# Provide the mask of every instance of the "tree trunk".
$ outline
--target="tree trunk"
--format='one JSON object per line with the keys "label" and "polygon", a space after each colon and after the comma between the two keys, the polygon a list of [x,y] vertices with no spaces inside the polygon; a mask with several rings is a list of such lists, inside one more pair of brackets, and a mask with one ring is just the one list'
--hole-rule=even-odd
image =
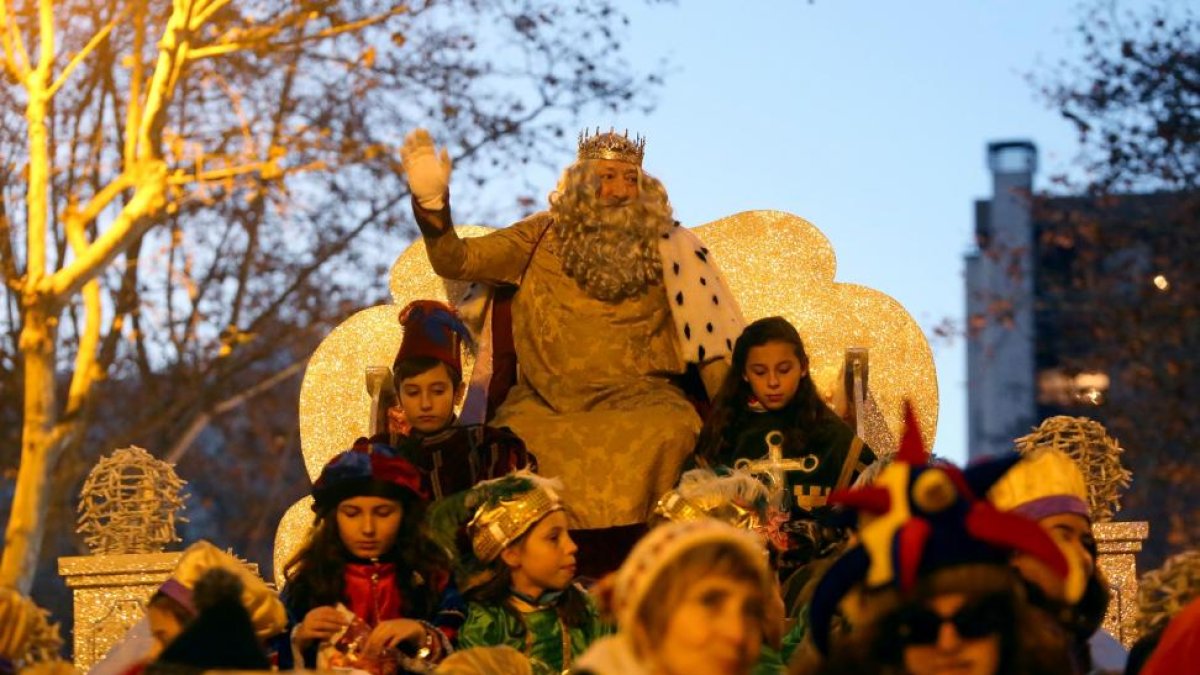
{"label": "tree trunk", "polygon": [[5,535],[3,556],[0,560],[0,587],[10,587],[28,595],[32,585],[42,544],[51,488],[50,481],[51,473],[60,453],[61,444],[56,437],[57,407],[55,375],[56,311],[42,303],[36,302],[26,308],[20,343],[24,366],[24,409],[21,456],[15,493]]}

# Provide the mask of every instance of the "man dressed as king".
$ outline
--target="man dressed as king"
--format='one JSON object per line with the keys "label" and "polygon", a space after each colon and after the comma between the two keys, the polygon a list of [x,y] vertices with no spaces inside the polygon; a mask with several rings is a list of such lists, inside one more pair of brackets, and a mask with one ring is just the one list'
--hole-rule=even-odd
{"label": "man dressed as king", "polygon": [[641,533],[658,497],[672,488],[695,444],[702,420],[679,383],[693,363],[708,394],[714,394],[726,370],[731,350],[745,320],[708,251],[694,234],[676,223],[663,184],[642,170],[645,140],[611,132],[580,135],[577,161],[565,170],[549,199],[549,209],[483,237],[461,239],[453,229],[449,201],[450,160],[446,149],[437,150],[425,129],[410,132],[402,149],[402,160],[413,197],[413,209],[434,271],[443,278],[517,286],[511,307],[512,342],[518,365],[518,379],[496,411],[492,424],[510,427],[539,459],[541,474],[561,478],[577,529],[572,535],[585,550],[602,541],[605,549],[625,549]]}

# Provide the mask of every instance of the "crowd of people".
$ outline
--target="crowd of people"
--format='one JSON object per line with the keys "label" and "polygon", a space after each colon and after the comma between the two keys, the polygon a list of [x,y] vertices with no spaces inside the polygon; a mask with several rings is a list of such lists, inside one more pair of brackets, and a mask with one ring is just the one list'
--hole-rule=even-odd
{"label": "crowd of people", "polygon": [[[550,198],[550,210],[484,237],[461,240],[453,230],[449,204],[450,161],[423,130],[408,137],[402,155],[430,262],[444,277],[487,283],[491,294],[466,324],[455,307],[418,299],[401,312],[402,342],[392,369],[396,399],[386,432],[359,440],[329,461],[312,487],[314,521],[308,538],[287,564],[279,595],[236,573],[238,562],[188,551],[189,573],[176,573],[146,608],[160,649],[142,657],[135,670],[303,668],[360,670],[372,673],[572,673],[606,675],[793,673],[1029,674],[1121,671],[1121,647],[1099,630],[1111,596],[1097,565],[1088,487],[1075,458],[1047,446],[959,469],[928,455],[912,414],[899,449],[869,448],[828,404],[813,382],[808,353],[796,326],[777,316],[746,324],[707,248],[673,220],[662,185],[640,170],[645,142],[612,132],[581,136],[579,156]],[[484,419],[464,422],[455,413],[470,395],[486,402]],[[485,340],[474,374],[462,372],[463,345]],[[1125,672],[1178,672],[1150,656]],[[1166,630],[1176,650],[1196,635]]]}

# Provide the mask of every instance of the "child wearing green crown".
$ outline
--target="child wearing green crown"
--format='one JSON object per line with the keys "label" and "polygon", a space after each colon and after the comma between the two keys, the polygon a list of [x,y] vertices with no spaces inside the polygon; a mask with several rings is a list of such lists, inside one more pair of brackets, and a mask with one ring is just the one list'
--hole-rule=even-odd
{"label": "child wearing green crown", "polygon": [[594,601],[575,581],[577,548],[568,531],[568,520],[557,490],[560,484],[525,472],[519,472],[476,486],[467,497],[467,507],[474,512],[466,529],[470,548],[460,552],[463,566],[460,584],[468,604],[467,619],[459,633],[459,648],[506,645],[520,650],[535,665],[535,671],[564,672],[594,640],[612,631],[600,619]]}

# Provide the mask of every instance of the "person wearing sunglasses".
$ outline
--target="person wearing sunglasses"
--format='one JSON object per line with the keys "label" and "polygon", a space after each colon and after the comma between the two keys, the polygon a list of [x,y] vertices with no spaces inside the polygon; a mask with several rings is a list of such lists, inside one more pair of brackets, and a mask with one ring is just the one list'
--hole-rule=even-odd
{"label": "person wearing sunglasses", "polygon": [[1026,601],[1015,575],[998,565],[971,564],[943,570],[921,581],[914,598],[883,614],[873,630],[870,651],[881,672],[917,675],[985,675],[1071,672],[1063,635]]}
{"label": "person wearing sunglasses", "polygon": [[949,672],[989,675],[1000,669],[1002,653],[1002,633],[1011,633],[1014,626],[1012,596],[1002,593],[975,600],[962,593],[945,593],[932,597],[925,603],[907,608],[897,615],[897,633],[903,646],[902,659],[906,670],[914,675],[929,675]]}
{"label": "person wearing sunglasses", "polygon": [[906,433],[896,456],[871,485],[832,494],[829,502],[855,509],[860,514],[855,543],[818,580],[807,612],[812,648],[791,664],[793,674],[1042,675],[1077,673],[1063,628],[1029,601],[1024,582],[1009,561],[1014,554],[1028,555],[1031,564],[1044,569],[1055,594],[1074,600],[1082,591],[1082,584],[1061,548],[1037,522],[1019,514],[1002,512],[983,496],[1018,461],[1016,455],[978,463],[965,469],[931,461],[915,431],[915,417],[909,409]]}

